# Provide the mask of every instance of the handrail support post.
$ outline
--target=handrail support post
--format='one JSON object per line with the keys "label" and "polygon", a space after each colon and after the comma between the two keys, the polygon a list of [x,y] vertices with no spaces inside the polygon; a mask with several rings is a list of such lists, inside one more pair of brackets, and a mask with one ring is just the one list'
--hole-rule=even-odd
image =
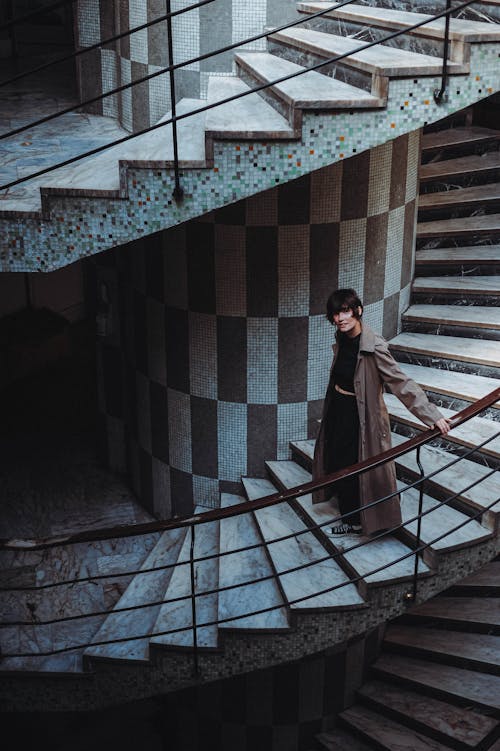
{"label": "handrail support post", "polygon": [[198,646],[197,629],[196,600],[196,578],[194,562],[195,532],[195,523],[190,526],[191,539],[190,544],[190,573],[191,595],[192,633],[193,631],[193,670],[195,679],[199,676]]}
{"label": "handrail support post", "polygon": [[418,508],[418,513],[416,539],[416,544],[412,590],[411,595],[408,596],[408,600],[414,603],[416,603],[417,591],[419,556],[419,550],[421,542],[421,529],[423,505],[423,497],[425,473],[421,461],[421,446],[418,446],[416,450],[416,462],[420,471],[419,495]]}
{"label": "handrail support post", "polygon": [[445,26],[443,50],[443,59],[442,70],[441,85],[440,90],[436,89],[433,94],[435,103],[439,105],[448,100],[445,94],[448,81],[448,62],[449,40],[449,31],[451,15],[451,0],[446,0],[446,7]]}
{"label": "handrail support post", "polygon": [[169,70],[170,93],[172,120],[173,151],[174,157],[174,174],[175,186],[172,194],[176,202],[180,202],[184,196],[184,191],[180,183],[177,130],[176,107],[175,72],[173,68],[174,63],[173,56],[173,41],[172,28],[171,5],[171,0],[166,0],[166,8],[168,16],[167,21],[167,27]]}

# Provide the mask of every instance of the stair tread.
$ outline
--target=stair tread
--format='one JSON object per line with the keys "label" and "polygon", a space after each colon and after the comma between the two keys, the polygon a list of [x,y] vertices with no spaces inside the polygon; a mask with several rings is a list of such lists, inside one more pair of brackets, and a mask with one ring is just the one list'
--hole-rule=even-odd
{"label": "stair tread", "polygon": [[488,183],[486,184],[463,188],[454,188],[449,190],[425,193],[420,194],[418,201],[418,209],[440,208],[462,204],[477,203],[481,205],[488,201],[500,201],[500,183]]}
{"label": "stair tread", "polygon": [[[471,596],[465,597],[437,596],[420,605],[415,607],[410,611],[412,616],[416,616],[465,623],[479,623],[491,626],[500,626],[500,599],[492,597]],[[498,685],[500,686],[500,679]]]}
{"label": "stair tread", "polygon": [[[179,597],[185,598],[174,602],[166,602],[162,605],[155,624],[150,641],[151,644],[173,647],[192,647],[194,641],[192,629],[191,587],[190,564],[186,563],[175,567],[165,594],[165,601]],[[211,625],[197,627],[197,642],[199,647],[212,648],[217,647],[217,593],[202,596],[202,592],[216,589],[218,585],[218,559],[215,558],[195,563],[196,594],[201,596],[196,596],[196,619],[198,624],[215,622]],[[195,558],[217,554],[219,549],[219,521],[214,521],[197,525],[194,552]],[[178,563],[190,561],[191,534],[186,534],[179,556]],[[198,506],[195,510],[195,514],[201,514],[207,510]],[[173,633],[161,633],[173,629],[184,629]]]}
{"label": "stair tread", "polygon": [[392,623],[388,627],[384,636],[384,643],[402,647],[423,650],[431,654],[446,655],[489,665],[494,665],[500,667],[500,637],[491,634],[463,632],[446,629],[438,629]]}
{"label": "stair tread", "polygon": [[[341,537],[329,538],[339,551],[359,542],[367,542],[362,547],[343,553],[345,559],[354,570],[369,584],[378,584],[396,580],[403,580],[414,575],[414,561],[412,555],[379,571],[374,571],[408,554],[411,550],[400,541],[392,537],[368,541],[368,538],[358,535],[346,535]],[[311,481],[311,474],[295,462],[283,460],[265,462],[272,474],[278,478],[284,488],[290,488]],[[314,525],[325,524],[338,516],[338,508],[334,500],[313,504],[311,495],[307,494],[296,500]],[[428,573],[429,569],[423,562],[419,561],[419,573]],[[327,535],[327,524],[323,529]]]}
{"label": "stair tread", "polygon": [[468,173],[480,172],[486,170],[492,170],[500,168],[500,152],[496,151],[492,151],[479,155],[471,155],[428,163],[420,166],[419,175],[421,183],[431,179],[435,180],[440,178],[458,176]]}
{"label": "stair tread", "polygon": [[[304,523],[287,502],[254,511],[262,534],[268,546],[269,553],[279,577],[282,588],[292,609],[308,609],[364,606],[364,601],[346,575],[335,561],[329,557],[326,550],[312,533],[308,531],[298,537],[278,542],[272,542],[277,538],[307,529]],[[255,500],[277,490],[268,480],[257,478],[242,478],[246,493],[250,500]],[[313,592],[319,592],[338,583],[345,586],[295,602]],[[302,570],[289,573],[280,573],[286,570],[318,560]]]}
{"label": "stair tread", "polygon": [[500,232],[500,214],[485,214],[465,217],[457,217],[417,223],[417,238],[421,239],[433,237],[448,236],[457,236],[470,233],[491,232]]}
{"label": "stair tread", "polygon": [[377,676],[383,675],[387,678],[392,677],[405,681],[423,690],[430,689],[443,695],[448,695],[456,700],[462,700],[471,701],[478,705],[496,710],[500,708],[500,677],[493,675],[405,656],[387,653],[383,653],[372,666]]}
{"label": "stair tread", "polygon": [[[2,198],[1,211],[32,211],[39,210],[41,206],[41,197],[39,189],[33,195],[33,185],[42,188],[56,188],[61,190],[120,191],[120,161],[153,161],[158,162],[173,161],[174,156],[172,126],[167,125],[144,134],[133,137],[104,151],[30,180],[22,185],[27,197],[19,196],[14,190],[12,198]],[[201,164],[205,164],[205,111],[196,115],[179,120],[177,124],[179,148],[179,158],[181,162]],[[207,105],[204,100],[186,98],[179,101],[176,106],[176,114],[180,115]],[[169,119],[172,113],[168,112],[159,122]]]}
{"label": "stair tread", "polygon": [[163,532],[158,541],[141,566],[141,573],[136,574],[127,588],[105,620],[84,652],[86,656],[111,658],[125,660],[147,660],[149,656],[149,639],[139,639],[99,645],[96,642],[123,638],[130,634],[150,634],[160,609],[160,605],[123,612],[113,612],[120,608],[143,605],[149,602],[157,602],[162,600],[173,573],[173,568],[148,572],[143,570],[175,563],[186,535],[186,529],[174,529]]}
{"label": "stair tread", "polygon": [[416,254],[416,264],[449,263],[458,264],[465,263],[500,262],[500,245],[486,245],[482,246],[470,246],[439,248],[427,248],[417,249]]}
{"label": "stair tread", "polygon": [[[301,2],[297,4],[299,11],[312,13],[327,7],[331,8],[332,12],[326,15],[335,18],[376,25],[391,29],[400,29],[407,28],[427,18],[431,19],[430,15],[389,8],[352,5],[342,8],[337,8],[337,3],[325,2]],[[450,39],[470,42],[493,41],[500,39],[500,31],[494,24],[466,19],[451,18],[450,27]],[[412,34],[440,39],[444,37],[444,18],[429,22],[424,26],[411,31]]]}
{"label": "stair tread", "polygon": [[364,683],[358,691],[359,696],[377,705],[382,712],[389,710],[396,713],[403,719],[438,732],[439,734],[473,749],[489,735],[498,725],[498,721],[492,718],[463,707],[458,707],[445,701],[430,696],[426,696],[410,689],[375,680]]}
{"label": "stair tread", "polygon": [[334,730],[326,731],[316,735],[317,741],[329,751],[370,751],[373,747],[366,744],[363,740],[343,729],[337,726]]}
{"label": "stair tread", "polygon": [[[497,422],[483,417],[474,417],[458,427],[454,427],[447,435],[448,440],[470,447],[474,447],[497,434],[499,427]],[[417,418],[392,394],[384,394],[384,399],[391,417],[404,422],[420,430],[428,428]],[[500,457],[500,438],[496,437],[483,447],[481,451],[496,457]],[[446,418],[453,418],[458,412],[440,406],[440,411]]]}
{"label": "stair tread", "polygon": [[[477,521],[471,519],[461,512],[447,505],[440,505],[439,501],[424,493],[422,507],[425,514],[421,519],[420,540],[433,550],[442,552],[460,549],[485,540],[492,536],[492,532],[486,529]],[[418,515],[419,503],[419,492],[417,488],[409,488],[400,494],[400,502],[403,522],[407,522],[404,528],[416,538],[418,521],[408,521]],[[405,487],[404,483],[399,482],[398,487],[402,492]]]}
{"label": "stair tread", "polygon": [[[276,607],[264,613],[242,617],[219,624],[219,628],[234,629],[249,629],[280,630],[289,628],[286,610],[279,588],[273,578],[262,581],[219,592],[218,605],[218,613],[219,621],[236,616],[241,616],[262,607]],[[260,547],[222,556],[219,560],[219,587],[221,588],[273,575],[264,547]],[[250,513],[236,516],[220,519],[220,552],[225,553],[232,550],[261,543],[256,523]],[[222,492],[221,498],[223,508],[247,501],[244,497]]]}
{"label": "stair tread", "polygon": [[[208,111],[206,117],[206,130],[220,135],[236,135],[240,138],[255,138],[264,137],[273,138],[282,137],[293,138],[294,134],[287,120],[270,105],[257,93],[252,93],[239,99],[223,104]],[[207,102],[211,104],[231,96],[252,90],[241,79],[235,76],[210,76],[208,84]]]}
{"label": "stair tread", "polygon": [[493,129],[480,126],[469,126],[465,127],[459,127],[449,128],[439,131],[424,133],[422,137],[422,152],[434,149],[480,142],[486,140],[496,139],[500,138],[500,131]]}
{"label": "stair tread", "polygon": [[[431,478],[430,482],[444,492],[456,494],[475,510],[488,507],[496,496],[500,497],[500,472],[491,473],[491,469],[469,459],[463,459],[447,467],[456,457],[452,454],[439,448],[431,446],[422,446],[421,451],[421,461],[426,474],[437,473]],[[420,474],[414,452],[396,458],[396,465]],[[396,446],[406,441],[406,437],[392,433],[392,445]],[[497,505],[490,510],[500,512],[500,500]]]}
{"label": "stair tread", "polygon": [[487,587],[492,586],[500,588],[500,560],[496,560],[490,562],[469,576],[459,582],[458,586],[466,588],[471,587]]}
{"label": "stair tread", "polygon": [[478,328],[495,329],[500,329],[500,307],[486,306],[469,306],[429,304],[416,304],[410,306],[402,316],[405,321],[415,321],[438,322],[442,324],[455,324],[473,326]]}
{"label": "stair tread", "polygon": [[[438,73],[442,65],[439,58],[429,55],[382,45],[378,45],[367,49],[356,51],[339,62],[373,74],[388,76],[398,76],[429,75]],[[308,51],[326,57],[331,57],[347,53],[358,47],[362,47],[367,42],[349,37],[344,37],[307,28],[294,27],[270,35],[270,39],[288,43]],[[463,66],[453,62],[449,65],[451,73],[463,70]]]}
{"label": "stair tread", "polygon": [[412,332],[403,332],[390,340],[390,348],[394,351],[406,350],[451,359],[455,359],[498,367],[500,363],[500,347],[497,341],[486,339],[477,340],[469,338]]}
{"label": "stair tread", "polygon": [[414,292],[438,292],[455,293],[462,295],[467,293],[472,294],[498,294],[500,289],[500,276],[495,275],[481,276],[471,276],[468,275],[464,276],[414,277],[412,288]]}
{"label": "stair tread", "polygon": [[449,751],[449,747],[443,745],[437,741],[419,732],[385,716],[381,717],[378,713],[358,704],[351,707],[340,713],[341,720],[357,731],[362,733],[364,737],[378,744],[388,751]]}
{"label": "stair tread", "polygon": [[[362,90],[351,85],[324,75],[315,71],[308,71],[294,78],[273,85],[270,89],[298,108],[329,108],[378,107],[382,106],[381,100]],[[235,60],[263,82],[268,82],[305,69],[301,66],[265,52],[246,52],[238,52],[235,56]]]}

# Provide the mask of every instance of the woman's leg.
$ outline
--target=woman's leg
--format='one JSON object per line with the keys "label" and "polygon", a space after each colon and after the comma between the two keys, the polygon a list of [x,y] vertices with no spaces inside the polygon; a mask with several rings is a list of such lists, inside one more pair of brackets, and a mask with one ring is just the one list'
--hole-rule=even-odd
{"label": "woman's leg", "polygon": [[[330,407],[326,416],[325,433],[325,473],[330,473],[357,463],[359,452],[359,421],[356,401],[354,397],[341,394],[335,391],[330,402]],[[348,524],[360,525],[359,504],[359,480],[357,476],[337,481],[332,487],[332,492],[336,494],[339,502],[339,510],[342,516],[354,511],[357,512],[344,519]]]}

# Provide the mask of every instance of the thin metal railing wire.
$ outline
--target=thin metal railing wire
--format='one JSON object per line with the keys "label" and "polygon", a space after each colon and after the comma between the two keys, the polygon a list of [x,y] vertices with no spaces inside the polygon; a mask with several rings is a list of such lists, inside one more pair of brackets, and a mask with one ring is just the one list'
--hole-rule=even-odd
{"label": "thin metal railing wire", "polygon": [[[10,653],[2,652],[2,658],[49,657],[55,655],[84,649],[90,646],[96,647],[127,642],[145,640],[154,637],[171,635],[193,630],[193,625],[189,624],[181,627],[145,634],[129,635],[108,640],[98,640],[77,645],[67,646],[50,651],[33,653]],[[426,543],[421,543],[420,546],[402,555],[390,563],[391,566],[401,562],[428,549],[451,533],[457,531],[471,522],[480,518],[482,514],[491,509],[500,502],[500,495],[495,500],[467,518],[462,522]],[[356,584],[387,568],[389,564],[384,564],[374,569],[324,589],[287,602],[288,607],[334,591],[350,584]],[[233,622],[250,616],[263,614],[277,610],[284,607],[284,602],[246,613],[229,616],[224,618],[197,624],[197,629]],[[373,540],[379,539],[392,533],[392,528],[373,538]],[[218,591],[214,590],[210,592],[199,593],[196,597],[203,597]],[[353,610],[353,605],[345,605],[344,609]],[[40,624],[30,622],[28,626],[35,627]],[[343,606],[335,606],[334,610],[340,610]],[[365,607],[361,603],[359,607]]]}
{"label": "thin metal railing wire", "polygon": [[[129,537],[176,528],[200,524],[219,519],[240,515],[249,510],[258,510],[320,490],[327,488],[340,479],[367,472],[399,457],[419,446],[441,436],[439,428],[429,428],[400,445],[387,450],[374,457],[361,461],[349,468],[332,473],[284,491],[280,491],[258,499],[233,506],[216,509],[203,513],[170,520],[108,528],[92,529],[74,534],[61,535],[41,540],[19,539],[0,539],[0,550],[31,551],[105,539]],[[451,421],[452,428],[458,427],[480,413],[500,399],[500,386],[456,414]],[[490,442],[491,436],[484,443]],[[374,500],[373,505],[381,500]]]}
{"label": "thin metal railing wire", "polygon": [[[121,572],[99,574],[36,585],[4,587],[0,585],[0,592],[29,592],[45,590],[57,587],[89,583],[93,584],[101,580],[111,580],[125,577],[155,573],[188,564],[188,560],[180,562],[176,562]],[[193,558],[193,563],[200,563],[214,559],[262,548],[268,544],[279,543],[311,531],[320,530],[333,524],[341,519],[340,515],[336,515],[319,524],[311,524],[306,528],[295,533],[274,538],[270,541],[264,541],[208,555]],[[482,449],[486,445],[500,436],[500,430],[494,434],[428,474],[423,478],[419,477],[410,483],[388,495],[367,505],[366,509],[374,506],[406,491],[419,486],[424,481],[429,480]],[[456,499],[497,472],[496,468],[492,468],[479,479],[447,498],[445,502]],[[369,540],[343,550],[343,552],[348,552],[366,544]],[[271,576],[247,581],[247,585],[271,578]],[[356,511],[343,514],[343,518],[352,516]],[[292,496],[290,500],[295,501],[298,496]],[[410,453],[411,449],[404,453]]]}
{"label": "thin metal railing wire", "polygon": [[[472,482],[441,501],[437,500],[435,504],[394,526],[375,535],[306,563],[280,570],[280,576],[287,575],[333,559],[341,559],[345,554],[370,544],[404,528],[430,514],[455,500],[498,471],[493,468],[481,478]],[[166,565],[154,570],[166,570],[173,567],[206,562],[254,549],[271,545],[313,532],[340,520],[341,516],[336,516],[326,522],[319,524],[310,524],[302,530],[277,538],[269,539],[261,543],[232,550]],[[113,614],[138,610],[170,604],[190,599],[190,594],[149,602],[138,605],[115,608]],[[373,507],[424,483],[433,476],[442,472],[443,467],[389,494],[366,505],[365,508]],[[270,575],[204,591],[195,596],[207,596],[275,579],[275,573]],[[109,611],[103,610],[46,620],[42,621],[38,620],[36,625],[52,625],[63,622],[78,620],[91,617],[107,615]],[[8,626],[26,626],[33,625],[33,621],[11,621],[0,623],[0,628]],[[473,449],[476,451],[489,442],[500,436],[500,431]],[[0,591],[25,591],[21,588],[8,588]],[[452,529],[444,533],[444,538],[456,530]],[[346,518],[357,512],[351,511],[341,518]],[[395,561],[387,563],[386,567],[394,565]],[[486,513],[486,506],[478,514]],[[468,521],[474,520],[475,516],[469,516]],[[457,457],[460,462],[465,457]],[[139,570],[139,575],[146,572]],[[125,574],[131,576],[131,571]]]}
{"label": "thin metal railing wire", "polygon": [[[378,40],[366,43],[353,49],[348,52],[326,58],[320,62],[260,85],[250,88],[246,91],[231,95],[215,102],[163,120],[149,127],[84,152],[78,155],[0,186],[0,190],[7,190],[12,187],[94,155],[138,137],[222,105],[229,103],[297,77],[348,57],[353,54],[381,44],[386,41],[404,35],[433,21],[444,17],[448,14],[464,8],[472,4],[478,0],[467,0],[458,6],[442,12],[398,31],[393,32]],[[1,140],[80,108],[86,104],[92,103],[156,76],[169,72],[170,68],[166,67],[150,75],[129,83],[86,101],[86,102],[40,119],[32,123],[0,135]],[[292,24],[288,24],[248,40],[244,40],[211,53],[196,57],[184,62],[175,64],[172,68],[176,69],[205,58],[213,56],[227,49],[243,46],[256,38],[267,36]],[[355,0],[347,0],[336,7],[349,4]],[[317,15],[324,14],[332,9],[321,10]],[[298,21],[304,23],[304,18]]]}

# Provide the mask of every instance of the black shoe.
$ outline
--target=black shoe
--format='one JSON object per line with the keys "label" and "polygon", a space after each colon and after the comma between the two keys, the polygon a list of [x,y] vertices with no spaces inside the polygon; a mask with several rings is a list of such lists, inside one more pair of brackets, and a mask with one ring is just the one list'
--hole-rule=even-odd
{"label": "black shoe", "polygon": [[362,534],[362,529],[361,525],[354,525],[347,523],[342,523],[331,528],[331,535],[357,534]]}

